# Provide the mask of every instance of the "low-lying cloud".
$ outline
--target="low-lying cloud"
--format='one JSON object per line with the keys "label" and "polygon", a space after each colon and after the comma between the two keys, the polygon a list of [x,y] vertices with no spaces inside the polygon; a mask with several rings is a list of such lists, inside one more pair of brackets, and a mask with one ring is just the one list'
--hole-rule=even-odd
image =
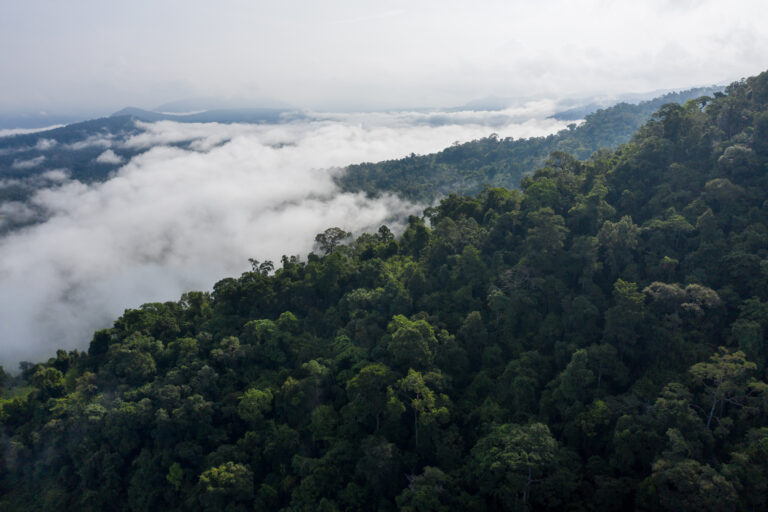
{"label": "low-lying cloud", "polygon": [[109,149],[102,153],[95,159],[97,163],[115,164],[119,164],[123,162],[123,158],[115,153],[113,150]]}
{"label": "low-lying cloud", "polygon": [[44,156],[39,156],[34,158],[23,160],[16,160],[12,163],[11,168],[18,170],[29,169],[37,167],[41,165],[45,161],[46,157]]}
{"label": "low-lying cloud", "polygon": [[440,150],[455,141],[467,141],[497,132],[501,136],[541,135],[563,127],[563,123],[545,119],[503,126],[467,123],[435,124],[413,122],[413,114],[353,115],[277,125],[186,124],[166,122],[142,125],[144,132],[113,145],[150,149],[127,162],[109,181],[89,185],[70,180],[39,190],[29,204],[45,212],[47,221],[13,232],[0,241],[0,362],[12,369],[21,360],[38,360],[53,355],[56,348],[87,349],[93,330],[109,326],[126,309],[146,302],[176,300],[186,290],[210,289],[218,279],[248,270],[248,258],[278,261],[283,254],[304,256],[311,250],[315,234],[334,225],[359,234],[385,223],[397,230],[406,216],[424,208],[389,195],[373,200],[361,194],[341,193],[331,179],[341,166],[362,161],[375,161]]}
{"label": "low-lying cloud", "polygon": [[46,131],[51,130],[65,126],[61,124],[57,124],[38,128],[22,128],[0,129],[0,137],[9,137],[11,136],[28,134]]}
{"label": "low-lying cloud", "polygon": [[112,147],[114,135],[111,134],[107,136],[103,135],[95,135],[85,138],[87,139],[66,145],[67,149],[74,150],[76,151],[92,147],[100,147],[107,148]]}

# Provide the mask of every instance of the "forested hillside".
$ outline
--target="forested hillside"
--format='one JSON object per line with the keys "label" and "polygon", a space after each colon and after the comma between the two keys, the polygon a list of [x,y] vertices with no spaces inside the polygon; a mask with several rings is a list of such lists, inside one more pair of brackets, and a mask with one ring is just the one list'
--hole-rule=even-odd
{"label": "forested hillside", "polygon": [[[138,133],[139,129],[134,125],[134,119],[128,116],[119,116],[81,122],[49,130],[27,134],[22,134],[0,138],[0,179],[8,180],[30,178],[52,169],[67,169],[73,178],[86,183],[105,180],[110,172],[117,167],[114,163],[96,161],[97,157],[106,149],[110,147],[110,140]],[[130,158],[139,152],[133,148],[117,148],[120,157]],[[46,165],[24,165],[23,162],[33,162],[37,159],[44,161]],[[0,200],[4,199],[8,187],[4,187],[0,192]],[[24,194],[25,199],[30,194]],[[50,151],[53,147],[57,151]]]}
{"label": "forested hillside", "polygon": [[[407,158],[376,163],[365,163],[348,166],[336,181],[345,191],[362,191],[373,196],[387,191],[396,193],[411,200],[429,203],[451,193],[476,195],[487,185],[499,187],[517,188],[523,176],[543,166],[550,154],[556,151],[564,151],[579,159],[586,159],[599,149],[612,149],[628,141],[640,126],[645,123],[658,108],[667,103],[683,103],[688,100],[711,94],[719,95],[721,88],[692,89],[668,94],[636,104],[622,103],[587,114],[583,123],[569,125],[569,129],[544,137],[534,137],[526,139],[500,138],[495,135],[462,144],[456,144],[438,153],[418,156],[414,154]],[[571,110],[552,117],[570,119]]]}
{"label": "forested hillside", "polygon": [[[113,146],[113,142],[137,134],[140,130],[129,116],[120,116],[86,121],[44,131],[0,137],[0,236],[5,233],[40,221],[45,215],[31,199],[41,189],[52,187],[70,178],[85,183],[105,181],[126,161],[142,152],[144,148],[115,147],[116,151],[109,149],[112,158],[105,160],[100,155]],[[15,211],[17,215],[7,215]]]}
{"label": "forested hillside", "polygon": [[[280,266],[254,261],[252,271],[216,282],[212,293],[189,292],[176,302],[148,304],[126,312],[111,328],[95,333],[87,352],[63,352],[46,363],[25,365],[21,376],[6,380],[0,415],[3,429],[0,509],[7,510],[425,511],[576,510],[756,511],[768,508],[768,397],[766,384],[768,303],[768,72],[729,86],[724,96],[662,106],[627,144],[582,161],[558,151],[516,191],[489,187],[475,197],[450,195],[395,238],[387,228],[350,240],[337,228],[318,235],[318,251],[304,259],[285,257]],[[473,148],[507,148],[507,142],[487,139],[441,152],[440,159]],[[483,150],[471,170],[514,172],[486,159],[494,152]]]}

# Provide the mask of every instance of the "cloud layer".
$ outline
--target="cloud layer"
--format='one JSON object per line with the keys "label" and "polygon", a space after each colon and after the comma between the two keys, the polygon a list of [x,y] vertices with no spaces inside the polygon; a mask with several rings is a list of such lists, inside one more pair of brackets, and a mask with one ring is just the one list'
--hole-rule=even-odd
{"label": "cloud layer", "polygon": [[481,124],[424,124],[413,121],[424,114],[399,114],[326,116],[326,120],[278,125],[240,125],[159,123],[143,125],[145,132],[113,145],[150,148],[124,165],[111,180],[89,186],[73,180],[41,190],[32,198],[32,207],[46,211],[48,221],[14,232],[0,241],[0,362],[12,369],[20,360],[36,360],[53,355],[56,348],[86,348],[94,329],[106,327],[126,308],[153,301],[177,300],[183,291],[209,288],[219,279],[248,269],[248,258],[279,260],[283,254],[304,256],[311,248],[315,234],[333,225],[358,233],[386,223],[395,228],[407,214],[419,212],[423,208],[390,196],[372,200],[356,194],[340,193],[331,179],[340,166],[361,161],[373,161],[438,150],[457,140],[470,140],[496,131],[502,136],[540,135],[563,127],[553,120],[532,120],[500,127]]}
{"label": "cloud layer", "polygon": [[24,128],[0,129],[0,137],[7,137],[11,136],[28,134],[45,131],[51,130],[65,126],[60,124],[36,128],[30,128],[32,129]]}

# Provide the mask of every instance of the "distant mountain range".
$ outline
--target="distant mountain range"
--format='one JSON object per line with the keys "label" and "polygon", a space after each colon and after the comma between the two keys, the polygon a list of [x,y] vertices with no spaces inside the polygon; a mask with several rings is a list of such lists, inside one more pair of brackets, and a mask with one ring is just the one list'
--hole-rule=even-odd
{"label": "distant mountain range", "polygon": [[201,112],[185,113],[175,113],[146,110],[134,107],[127,107],[111,115],[111,117],[117,117],[128,116],[146,122],[169,121],[192,123],[218,122],[223,123],[274,123],[295,120],[303,117],[302,113],[296,110],[276,108],[235,108],[206,110]]}
{"label": "distant mountain range", "polygon": [[[480,140],[447,149],[441,153],[403,160],[350,166],[337,180],[344,190],[363,191],[373,195],[388,190],[413,200],[430,201],[450,192],[477,193],[484,183],[514,187],[524,174],[542,165],[552,151],[565,151],[584,159],[600,147],[614,147],[623,142],[665,102],[682,103],[688,99],[717,92],[722,88],[699,88],[664,95],[635,105],[624,103],[600,110],[597,103],[589,103],[556,113],[553,117],[560,120],[586,119],[585,123],[546,137],[515,140]],[[185,114],[173,111],[217,103],[190,100],[162,105],[153,110],[128,107],[107,117],[74,123],[53,129],[0,137],[0,233],[39,221],[41,213],[28,201],[37,189],[53,186],[57,181],[73,179],[85,183],[104,181],[126,162],[148,148],[123,144],[129,138],[145,129],[138,121],[149,123],[161,121],[188,123],[245,123],[268,124],[304,120],[321,120],[324,114],[311,113],[289,108],[220,108]],[[456,123],[449,110],[433,112],[419,121],[436,125]],[[505,103],[504,98],[493,98],[484,105],[491,110]],[[465,105],[464,110],[482,110],[482,101]],[[477,157],[492,163],[483,167],[470,165]],[[181,141],[173,144],[184,148],[190,141]],[[14,215],[14,211],[23,211],[25,215]]]}
{"label": "distant mountain range", "polygon": [[[589,114],[608,107],[622,103],[637,104],[667,98],[669,102],[678,102],[675,95],[705,94],[709,91],[722,91],[725,86],[714,85],[694,88],[683,91],[671,89],[662,89],[641,93],[627,93],[596,98],[567,99],[558,102],[559,111],[551,117],[563,120],[573,120],[582,119]],[[486,111],[503,110],[520,104],[526,101],[535,101],[536,98],[522,99],[518,97],[507,97],[491,95],[486,97],[475,99],[448,110],[455,111],[471,110]]]}
{"label": "distant mountain range", "polygon": [[[710,86],[689,89],[684,91],[676,91],[668,92],[648,98],[645,94],[632,94],[622,95],[620,101],[616,102],[611,102],[610,105],[629,105],[634,106],[636,111],[653,112],[665,103],[677,103],[681,104],[690,99],[711,94],[724,91],[724,86]],[[584,105],[579,105],[556,113],[550,117],[560,120],[578,120],[583,119],[588,115],[598,111],[607,107],[607,104],[599,102],[591,102]]]}
{"label": "distant mountain range", "polygon": [[550,116],[562,121],[585,119],[581,124],[574,123],[560,132],[543,137],[533,137],[525,139],[499,138],[494,135],[450,147],[440,152],[426,155],[415,155],[397,160],[351,165],[337,177],[337,184],[345,191],[360,191],[373,196],[386,192],[391,192],[415,201],[430,203],[450,193],[473,195],[479,193],[485,185],[517,188],[523,176],[543,166],[553,152],[566,152],[579,159],[585,159],[601,148],[611,149],[629,141],[634,133],[665,103],[681,104],[691,99],[720,93],[723,88],[715,86],[670,93],[637,104],[619,103],[609,108],[593,110],[594,103],[557,113]]}

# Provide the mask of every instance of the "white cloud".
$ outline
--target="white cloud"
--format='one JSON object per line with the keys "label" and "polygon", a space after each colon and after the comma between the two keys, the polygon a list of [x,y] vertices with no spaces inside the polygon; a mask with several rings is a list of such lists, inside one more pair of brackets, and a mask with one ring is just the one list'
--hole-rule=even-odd
{"label": "white cloud", "polygon": [[5,188],[17,186],[23,184],[23,180],[21,180],[17,178],[12,178],[14,179],[0,179],[0,189]]}
{"label": "white cloud", "polygon": [[35,150],[45,151],[50,149],[57,145],[57,141],[53,139],[47,139],[43,138],[38,140],[35,146]]}
{"label": "white cloud", "polygon": [[40,177],[41,178],[48,181],[58,183],[66,181],[69,177],[70,173],[67,169],[52,169],[41,174]]}
{"label": "white cloud", "polygon": [[0,229],[5,229],[22,224],[33,222],[40,217],[40,211],[32,205],[18,201],[5,201],[0,204]]}
{"label": "white cloud", "polygon": [[90,147],[99,147],[108,148],[112,146],[112,138],[115,136],[111,135],[96,135],[90,136],[83,140],[65,146],[69,149],[78,151]]}
{"label": "white cloud", "polygon": [[0,229],[7,223],[22,223],[31,221],[36,217],[38,213],[35,209],[24,203],[15,201],[8,201],[0,203]]}
{"label": "white cloud", "polygon": [[112,164],[119,164],[123,162],[123,158],[115,153],[112,149],[108,149],[99,155],[95,160],[95,161],[99,163]]}
{"label": "white cloud", "polygon": [[45,161],[46,157],[44,156],[40,156],[31,159],[25,160],[16,160],[15,159],[10,168],[19,170],[24,169],[28,169],[36,167],[40,165]]}
{"label": "white cloud", "polygon": [[7,129],[0,129],[0,138],[18,135],[35,133],[40,132],[51,130],[65,126],[65,125],[58,124],[45,127],[28,129],[21,128]]}
{"label": "white cloud", "polygon": [[[273,125],[180,124],[167,122],[145,125],[146,133],[131,138],[127,144],[150,149],[129,161],[106,183],[88,185],[73,180],[38,192],[29,205],[49,220],[11,234],[0,242],[0,339],[12,340],[0,345],[0,361],[11,367],[21,360],[49,357],[57,347],[85,349],[94,329],[108,326],[124,309],[152,301],[176,300],[184,290],[209,289],[219,279],[248,269],[248,258],[279,260],[282,255],[305,254],[311,250],[315,234],[334,225],[358,233],[386,223],[396,228],[405,215],[420,212],[421,208],[389,195],[373,201],[359,194],[340,193],[332,180],[333,169],[355,162],[397,158],[413,152],[424,153],[439,150],[458,140],[469,140],[497,132],[502,136],[551,131],[563,126],[550,120],[496,127],[473,124],[445,124],[436,126],[413,122],[414,113],[365,116],[341,116],[337,119]],[[181,141],[192,141],[192,150],[166,145]]]}
{"label": "white cloud", "polygon": [[16,187],[39,188],[52,185],[50,184],[61,183],[69,179],[70,174],[67,169],[52,169],[41,173],[22,178],[0,179],[0,188]]}

